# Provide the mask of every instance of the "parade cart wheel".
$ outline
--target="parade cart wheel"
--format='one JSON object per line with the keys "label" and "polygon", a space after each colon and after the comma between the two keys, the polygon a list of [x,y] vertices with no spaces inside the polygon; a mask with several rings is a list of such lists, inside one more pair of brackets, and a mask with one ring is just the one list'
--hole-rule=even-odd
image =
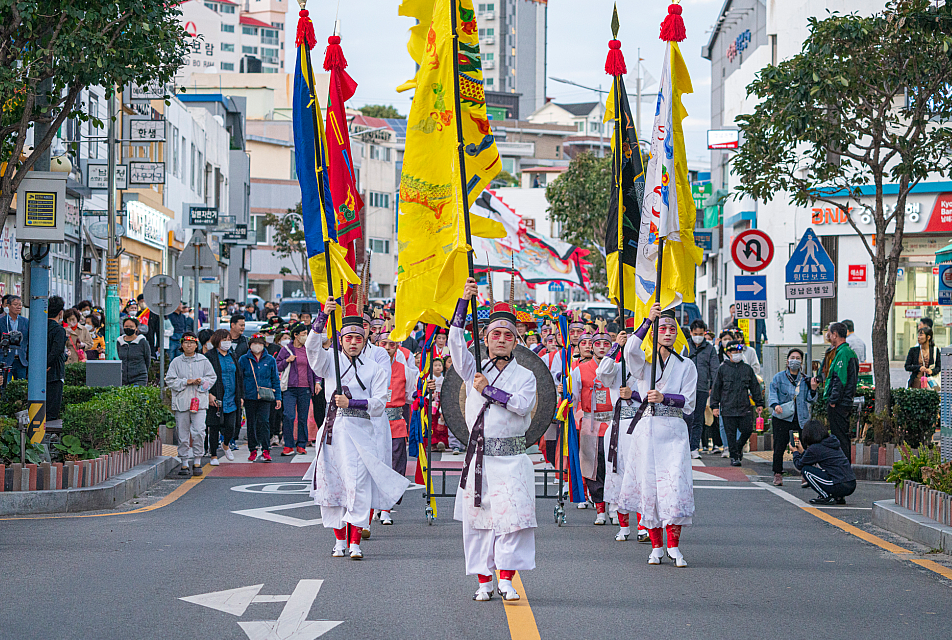
{"label": "parade cart wheel", "polygon": [[565,512],[564,508],[561,504],[557,504],[554,509],[554,513],[555,523],[560,527],[566,523]]}
{"label": "parade cart wheel", "polygon": [[427,506],[425,510],[427,522],[428,525],[432,525],[433,522],[435,518],[433,514],[433,509],[429,506]]}
{"label": "parade cart wheel", "polygon": [[[514,351],[516,362],[531,371],[536,378],[537,402],[532,414],[531,422],[526,434],[526,446],[531,446],[540,440],[549,426],[557,406],[555,384],[550,371],[542,359],[532,351],[523,345],[517,345]],[[464,417],[465,395],[462,379],[452,366],[446,373],[442,389],[443,400],[441,405],[444,419],[449,430],[465,445],[469,440],[469,432]],[[481,347],[481,355],[486,355],[485,347]],[[453,398],[458,398],[457,402],[450,401]]]}

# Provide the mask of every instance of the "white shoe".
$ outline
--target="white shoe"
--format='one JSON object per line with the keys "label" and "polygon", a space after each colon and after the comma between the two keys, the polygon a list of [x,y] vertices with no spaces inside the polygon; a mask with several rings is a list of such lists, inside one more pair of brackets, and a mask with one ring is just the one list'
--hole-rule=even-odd
{"label": "white shoe", "polygon": [[650,536],[646,530],[639,530],[637,534],[637,542],[642,543],[650,543]]}
{"label": "white shoe", "polygon": [[619,532],[616,534],[615,539],[617,541],[627,541],[630,535],[630,527],[620,527]]}
{"label": "white shoe", "polygon": [[647,561],[649,565],[661,565],[665,553],[663,548],[653,548],[651,553]]}
{"label": "white shoe", "polygon": [[597,514],[593,525],[605,525],[607,522],[607,515],[603,512]]}
{"label": "white shoe", "polygon": [[609,524],[613,525],[617,525],[619,524],[618,520],[617,515],[609,515]]}
{"label": "white shoe", "polygon": [[234,459],[234,455],[233,451],[229,448],[224,450],[225,456],[228,461],[233,461]]}
{"label": "white shoe", "polygon": [[725,447],[722,454],[721,455],[722,458],[728,458],[730,457],[730,453],[729,449]]}
{"label": "white shoe", "polygon": [[212,457],[209,464],[214,467],[220,466],[219,465],[219,461],[217,457]]}
{"label": "white shoe", "polygon": [[332,552],[332,557],[344,557],[347,550],[347,545],[346,541],[342,540],[337,540]]}
{"label": "white shoe", "polygon": [[579,509],[587,509],[588,507],[588,502],[586,501],[583,502],[578,504],[577,507]]}
{"label": "white shoe", "polygon": [[700,459],[700,452],[696,449],[691,451],[691,458],[694,459]]}
{"label": "white shoe", "polygon": [[683,568],[687,567],[687,563],[683,555],[680,551],[678,547],[672,547],[667,549],[668,556],[672,558],[675,562],[675,566],[679,568]]}
{"label": "white shoe", "polygon": [[391,512],[383,511],[380,514],[380,521],[382,525],[393,525],[393,520],[390,513]]}
{"label": "white shoe", "polygon": [[358,544],[352,543],[349,547],[350,558],[353,560],[361,560],[363,556],[362,552]]}
{"label": "white shoe", "polygon": [[510,580],[498,580],[498,589],[501,596],[505,601],[515,601],[520,600],[520,596],[513,586]]}
{"label": "white shoe", "polygon": [[478,589],[473,597],[474,601],[490,601],[494,593],[493,588],[493,582],[490,581],[485,583],[479,583]]}

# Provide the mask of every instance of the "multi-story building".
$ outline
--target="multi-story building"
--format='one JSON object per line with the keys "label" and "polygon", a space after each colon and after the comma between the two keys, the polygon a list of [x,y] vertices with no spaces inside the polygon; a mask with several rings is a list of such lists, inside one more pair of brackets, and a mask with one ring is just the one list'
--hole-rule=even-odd
{"label": "multi-story building", "polygon": [[284,69],[284,21],[287,10],[287,0],[247,0],[243,6],[230,0],[187,0],[181,4],[182,20],[186,30],[192,38],[190,42],[191,53],[175,82],[188,88],[193,75],[210,73],[281,73]]}
{"label": "multi-story building", "polygon": [[[532,113],[544,104],[546,87],[546,53],[547,5],[544,0],[495,0],[491,2],[474,2],[479,32],[481,60],[488,106],[508,109],[504,117],[518,119],[521,114]],[[518,105],[503,99],[493,94],[514,94],[518,96]]]}
{"label": "multi-story building", "polygon": [[[716,198],[733,191],[739,181],[730,172],[731,151],[711,151],[711,172],[715,193],[708,205],[721,208],[709,217],[720,223],[720,251],[709,254],[697,282],[699,297],[706,296],[709,307],[705,316],[714,321],[726,317],[734,294],[734,276],[740,272],[730,257],[730,245],[737,234],[748,228],[759,228],[771,237],[777,254],[765,271],[768,292],[767,337],[774,344],[799,343],[806,328],[806,301],[787,301],[783,297],[786,261],[807,228],[814,230],[835,265],[836,297],[814,301],[812,327],[815,336],[830,322],[851,318],[861,339],[870,345],[874,308],[871,302],[873,267],[867,251],[852,226],[838,210],[822,203],[811,207],[796,207],[783,192],[768,202]],[[747,96],[746,88],[762,68],[799,54],[809,31],[808,18],[825,19],[828,3],[805,0],[781,3],[758,0],[727,0],[701,55],[712,62],[711,130],[737,130],[737,116],[752,112],[756,99]],[[932,180],[920,183],[906,201],[904,239],[894,305],[889,324],[889,348],[891,359],[900,361],[915,343],[918,317],[933,317],[937,344],[948,344],[952,319],[937,303],[938,278],[934,253],[952,240],[952,224],[944,212],[952,198],[948,183]],[[884,1],[850,0],[836,3],[836,9],[845,14],[856,12],[867,15],[883,9]],[[856,215],[853,220],[869,240],[874,230],[871,219]],[[896,185],[885,185],[887,208],[896,191]],[[861,186],[867,204],[872,204],[871,189]],[[889,242],[888,236],[871,242]]]}
{"label": "multi-story building", "polygon": [[595,102],[560,104],[549,101],[527,117],[528,121],[534,124],[553,124],[568,127],[575,132],[564,141],[563,150],[567,157],[573,158],[581,152],[588,151],[601,155],[610,153],[610,141],[613,128],[611,123],[603,123],[605,110],[603,102]]}

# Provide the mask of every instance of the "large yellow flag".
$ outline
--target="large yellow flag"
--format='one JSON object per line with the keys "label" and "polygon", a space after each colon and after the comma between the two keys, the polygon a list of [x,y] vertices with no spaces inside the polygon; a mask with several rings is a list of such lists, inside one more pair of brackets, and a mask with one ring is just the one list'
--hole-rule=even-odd
{"label": "large yellow flag", "polygon": [[[417,76],[397,90],[416,89],[407,124],[406,143],[400,189],[400,207],[398,219],[398,246],[399,258],[394,337],[402,341],[419,321],[443,325],[452,314],[468,273],[462,182],[458,148],[457,115],[461,119],[468,203],[472,203],[500,170],[500,160],[486,112],[476,19],[471,0],[456,0],[457,15],[451,15],[451,0],[404,0],[399,9],[400,15],[416,18],[419,23],[411,29],[408,51],[418,66]],[[506,233],[501,223],[470,215],[472,235],[489,238],[505,237]],[[458,37],[458,74],[460,111],[458,115],[451,20],[455,20]]]}

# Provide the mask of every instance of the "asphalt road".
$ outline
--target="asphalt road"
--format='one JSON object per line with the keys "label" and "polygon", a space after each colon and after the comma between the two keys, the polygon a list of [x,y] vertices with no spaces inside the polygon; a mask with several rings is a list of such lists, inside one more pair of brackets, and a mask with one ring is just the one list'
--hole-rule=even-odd
{"label": "asphalt road", "polygon": [[[778,495],[809,499],[795,478],[775,492],[758,482],[696,480],[697,523],[684,531],[681,546],[690,567],[647,566],[648,545],[614,542],[615,527],[592,527],[593,511],[568,507],[566,527],[554,526],[551,500],[538,500],[537,570],[522,573],[525,600],[517,607],[471,601],[476,579],[464,575],[460,525],[451,519],[452,499],[439,499],[439,517],[431,527],[425,523],[421,491],[408,492],[391,528],[375,525],[362,562],[329,557],[334,535],[310,521],[319,518],[319,509],[307,505],[268,511],[261,510],[308,502],[292,474],[307,465],[254,465],[254,472],[286,477],[205,477],[182,494],[181,480],[167,479],[125,512],[63,518],[0,521],[0,554],[5,570],[0,585],[0,638],[66,639],[273,638],[354,638],[792,638],[948,638],[952,582],[910,561],[921,557],[952,566],[951,558],[896,539],[868,524],[871,501],[892,496],[892,485],[863,482],[847,508],[822,511],[914,552],[900,555],[866,542]],[[250,589],[194,602],[180,599],[245,587]],[[757,475],[770,467],[749,463],[746,471]],[[721,466],[720,459],[704,459],[710,465]]]}

